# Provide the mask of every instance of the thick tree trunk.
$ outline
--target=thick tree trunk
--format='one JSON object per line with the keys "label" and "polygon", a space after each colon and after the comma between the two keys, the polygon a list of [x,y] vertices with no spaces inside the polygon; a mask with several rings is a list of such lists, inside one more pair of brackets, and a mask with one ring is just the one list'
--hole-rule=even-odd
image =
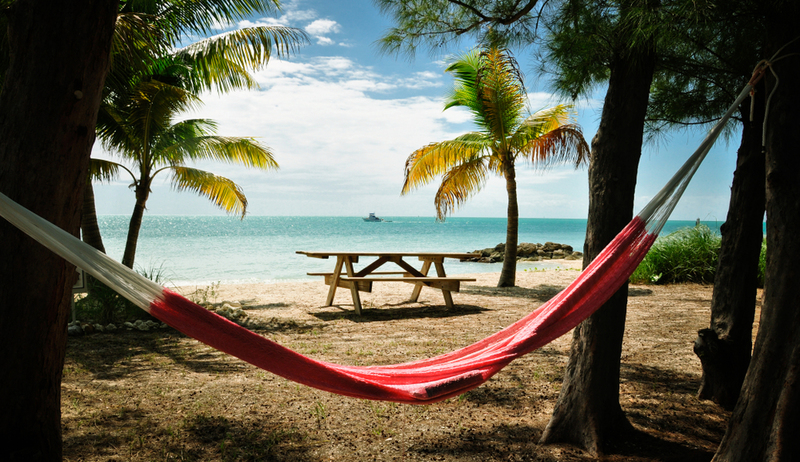
{"label": "thick tree trunk", "polygon": [[95,203],[95,198],[92,185],[89,181],[85,187],[81,215],[81,223],[82,237],[83,241],[105,254],[105,249],[102,240],[101,233],[98,224]]}
{"label": "thick tree trunk", "polygon": [[515,173],[515,168],[513,162],[508,162],[505,171],[506,186],[508,199],[507,216],[507,234],[504,255],[504,259],[500,277],[497,287],[514,287],[517,259],[518,233],[519,212],[518,208],[517,191]]}
{"label": "thick tree trunk", "polygon": [[699,398],[712,400],[731,411],[735,404],[750,361],[752,342],[752,329],[757,291],[757,273],[763,235],[765,191],[764,155],[761,144],[764,113],[764,88],[763,83],[758,87],[757,100],[762,103],[757,105],[753,122],[749,120],[750,104],[748,99],[742,106],[742,115],[744,122],[741,145],[738,152],[727,219],[721,228],[722,239],[712,298],[710,327],[699,331],[694,350],[701,360],[703,373],[699,394]]}
{"label": "thick tree trunk", "polygon": [[[95,134],[95,123],[108,61],[117,3],[109,0],[65,0],[56,2],[40,0],[17,0],[11,8],[8,34],[11,58],[0,96],[0,190],[27,208],[74,234],[78,233],[82,196],[90,153]],[[74,267],[0,219],[0,372],[0,446],[5,461],[61,460],[60,390],[72,285],[75,280]]]}
{"label": "thick tree trunk", "polygon": [[[612,62],[608,89],[598,131],[592,142],[592,153],[589,170],[590,197],[586,239],[584,247],[584,267],[588,265],[632,218],[635,187],[643,137],[644,121],[655,64],[654,56],[646,51],[634,56],[629,54]],[[567,443],[576,445],[594,454],[602,454],[617,440],[621,439],[631,428],[619,404],[619,381],[621,349],[626,314],[627,284],[593,315],[575,329],[571,351],[560,395],[552,416],[541,439],[542,443]]]}
{"label": "thick tree trunk", "polygon": [[[774,61],[773,68],[780,80],[768,109],[766,165],[767,260],[763,306],[752,359],[737,403],[714,461],[800,461],[800,340],[800,294],[798,290],[800,249],[797,233],[800,228],[800,120],[796,117],[800,104],[800,41],[796,40],[781,51],[782,59]],[[800,3],[776,0],[768,3],[766,57],[770,56],[797,36],[796,21],[800,14]],[[777,81],[767,72],[767,91],[774,89]]]}
{"label": "thick tree trunk", "polygon": [[123,256],[122,264],[132,269],[133,267],[138,240],[146,204],[149,194],[149,182],[145,183],[141,179],[136,188],[136,200],[131,218],[129,224],[129,228],[126,241],[126,245]]}

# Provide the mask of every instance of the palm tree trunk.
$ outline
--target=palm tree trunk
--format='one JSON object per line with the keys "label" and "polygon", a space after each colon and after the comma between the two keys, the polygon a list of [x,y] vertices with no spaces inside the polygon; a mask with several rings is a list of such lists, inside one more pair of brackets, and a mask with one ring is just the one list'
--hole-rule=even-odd
{"label": "palm tree trunk", "polygon": [[497,287],[514,287],[515,283],[518,231],[518,226],[519,214],[516,188],[515,169],[513,161],[505,160],[506,167],[504,170],[508,198],[507,219],[507,234],[504,255],[503,265]]}
{"label": "palm tree trunk", "polygon": [[144,214],[146,202],[149,195],[149,184],[140,180],[136,188],[136,201],[130,221],[125,250],[123,255],[122,264],[130,268],[133,268],[136,250],[138,242],[138,238]]}
{"label": "palm tree trunk", "polygon": [[85,186],[84,194],[81,217],[81,223],[82,237],[83,241],[105,254],[105,249],[102,240],[97,218],[95,203],[95,198],[91,181]]}

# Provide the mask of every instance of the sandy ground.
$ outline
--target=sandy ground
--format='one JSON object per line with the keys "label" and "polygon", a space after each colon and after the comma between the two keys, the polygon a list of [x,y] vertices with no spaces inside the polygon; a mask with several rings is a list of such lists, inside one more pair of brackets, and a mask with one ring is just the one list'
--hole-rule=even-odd
{"label": "sandy ground", "polygon": [[[318,322],[320,314],[325,312],[345,314],[353,310],[351,294],[348,289],[338,287],[332,307],[323,307],[329,288],[320,278],[307,282],[285,282],[273,284],[240,284],[176,287],[176,291],[196,301],[206,300],[216,304],[233,301],[260,311],[255,317],[263,321],[265,312],[271,317],[291,319],[296,322]],[[462,292],[452,294],[455,305],[479,305],[485,302],[481,297],[487,295],[487,290],[497,294],[518,292],[520,288],[538,287],[548,293],[548,288],[563,288],[576,278],[580,271],[582,261],[568,260],[551,260],[547,265],[557,265],[556,268],[541,270],[521,270],[516,273],[516,288],[506,290],[495,288],[500,273],[477,273],[456,276],[475,278],[475,282],[462,283]],[[376,283],[370,293],[360,292],[362,307],[366,310],[371,308],[404,307],[409,308],[440,305],[444,303],[441,291],[424,287],[417,303],[407,303],[414,286],[410,284],[396,282]]]}

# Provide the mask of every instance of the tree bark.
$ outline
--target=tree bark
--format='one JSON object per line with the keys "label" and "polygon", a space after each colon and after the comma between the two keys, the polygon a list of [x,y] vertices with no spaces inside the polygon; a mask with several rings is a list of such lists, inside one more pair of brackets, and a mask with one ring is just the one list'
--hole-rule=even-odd
{"label": "tree bark", "polygon": [[752,329],[756,304],[758,263],[763,237],[763,227],[765,192],[764,154],[761,145],[764,114],[764,87],[762,82],[756,93],[758,104],[754,113],[754,121],[749,121],[750,99],[746,100],[741,109],[741,114],[744,121],[741,144],[737,156],[737,167],[734,175],[727,218],[721,228],[722,238],[712,297],[710,327],[699,331],[694,347],[695,352],[701,360],[703,375],[698,395],[702,399],[712,400],[728,410],[732,410],[735,404],[750,361],[752,345]]}
{"label": "tree bark", "polygon": [[147,176],[143,174],[136,187],[136,200],[131,218],[129,224],[129,228],[127,236],[125,249],[123,255],[122,264],[132,269],[133,267],[138,240],[144,213],[146,206],[146,202],[149,196],[149,191],[150,183],[147,179]]}
{"label": "tree bark", "polygon": [[[115,22],[117,2],[107,0],[65,0],[56,2],[41,0],[17,0],[10,9],[8,36],[11,58],[0,96],[0,189],[12,199],[73,234],[78,233],[82,197],[104,80],[107,71],[111,39]],[[0,220],[0,348],[0,444],[4,460],[61,460],[60,390],[72,285],[75,280],[74,268],[3,220]]]}
{"label": "tree bark", "polygon": [[103,243],[101,234],[98,223],[95,202],[95,198],[91,182],[88,182],[84,190],[84,196],[81,214],[81,228],[83,241],[105,254],[105,249]]}
{"label": "tree bark", "polygon": [[[599,128],[592,142],[592,153],[589,169],[590,202],[583,262],[585,268],[632,218],[635,187],[643,137],[644,121],[655,64],[654,54],[646,49],[616,57],[610,66],[610,76]],[[552,416],[541,438],[541,443],[570,443],[597,455],[603,454],[632,428],[619,405],[619,383],[621,348],[626,314],[627,290],[626,284],[593,315],[578,326],[574,331],[573,341],[561,391]]]}
{"label": "tree bark", "polygon": [[[766,163],[767,262],[763,303],[759,329],[752,357],[737,404],[731,417],[727,431],[713,461],[781,461],[800,460],[800,340],[800,295],[798,291],[800,246],[797,234],[800,224],[800,121],[796,116],[800,101],[800,41],[795,40],[780,52],[783,59],[773,61],[773,69],[780,80],[779,86],[771,74],[767,73],[767,92],[776,89],[767,112]],[[800,3],[780,0],[774,0],[764,5],[768,10],[766,33],[767,44],[765,57],[770,57],[782,47],[796,38],[796,20],[800,15]]]}
{"label": "tree bark", "polygon": [[506,167],[504,171],[505,176],[508,201],[507,212],[507,234],[504,252],[504,260],[500,276],[497,287],[514,287],[517,259],[518,233],[519,212],[518,209],[517,190],[514,163],[506,159]]}

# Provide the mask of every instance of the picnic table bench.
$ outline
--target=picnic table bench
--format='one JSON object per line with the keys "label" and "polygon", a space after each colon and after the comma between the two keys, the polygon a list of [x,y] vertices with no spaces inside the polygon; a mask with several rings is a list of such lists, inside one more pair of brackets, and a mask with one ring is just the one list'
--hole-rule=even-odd
{"label": "picnic table bench", "polygon": [[[403,282],[415,285],[410,300],[416,302],[423,287],[429,287],[441,290],[447,307],[452,309],[453,303],[451,292],[459,292],[461,282],[475,281],[475,278],[461,277],[448,277],[445,272],[443,263],[445,258],[464,260],[475,257],[473,253],[435,252],[374,252],[340,251],[297,251],[296,253],[315,258],[327,259],[335,256],[337,260],[333,272],[306,273],[313,276],[323,276],[326,284],[330,286],[325,306],[332,306],[337,287],[350,288],[356,314],[361,314],[361,303],[358,291],[371,292],[373,282]],[[378,257],[375,261],[357,272],[352,265],[358,263],[359,257]],[[396,264],[403,271],[375,271],[388,262]],[[414,257],[423,262],[422,268],[418,270],[405,261],[407,257]],[[436,270],[436,276],[427,276],[432,264]]]}

